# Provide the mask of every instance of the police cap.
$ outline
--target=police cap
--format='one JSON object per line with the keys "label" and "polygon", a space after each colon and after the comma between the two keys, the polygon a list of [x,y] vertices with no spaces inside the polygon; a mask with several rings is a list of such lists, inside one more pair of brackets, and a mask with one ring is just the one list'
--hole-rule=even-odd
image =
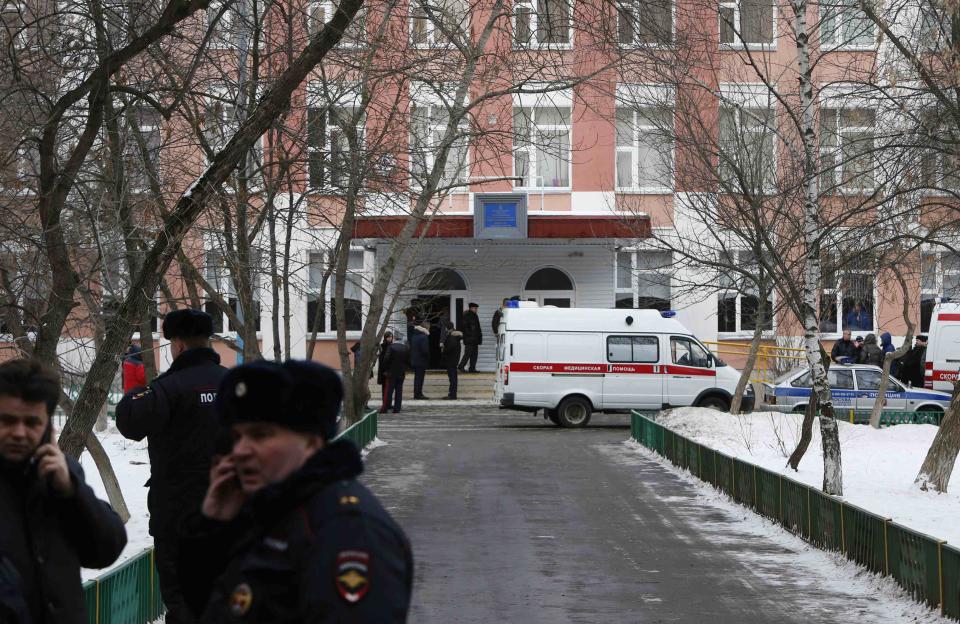
{"label": "police cap", "polygon": [[343,397],[343,387],[339,375],[330,368],[311,361],[288,360],[282,364],[268,361],[258,361],[232,368],[222,380],[216,400],[216,409],[220,424],[226,427],[239,423],[266,422],[276,424],[297,431],[319,434],[328,440],[335,436],[337,428],[337,417]]}
{"label": "police cap", "polygon": [[204,337],[209,338],[213,333],[213,318],[204,311],[188,308],[169,312],[164,319],[162,327],[163,335],[165,339]]}

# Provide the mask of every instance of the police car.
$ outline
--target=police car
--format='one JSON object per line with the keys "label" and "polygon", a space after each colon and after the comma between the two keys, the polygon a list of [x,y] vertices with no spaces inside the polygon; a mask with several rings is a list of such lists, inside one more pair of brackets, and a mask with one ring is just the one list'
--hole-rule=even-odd
{"label": "police car", "polygon": [[[882,369],[872,365],[858,365],[832,364],[828,372],[828,378],[835,407],[860,411],[872,410],[882,375]],[[762,408],[769,411],[794,412],[803,412],[809,402],[811,393],[811,374],[809,369],[800,368],[787,373],[771,383],[763,383]],[[905,386],[895,378],[890,377],[883,410],[898,411],[933,412],[944,413],[949,405],[951,397],[949,393]]]}

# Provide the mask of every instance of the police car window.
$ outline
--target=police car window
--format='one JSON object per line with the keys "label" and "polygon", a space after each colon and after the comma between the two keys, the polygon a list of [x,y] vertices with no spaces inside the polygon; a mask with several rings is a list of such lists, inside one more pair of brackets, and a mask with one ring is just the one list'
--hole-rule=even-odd
{"label": "police car window", "polygon": [[607,341],[608,362],[653,363],[659,361],[659,339],[654,336],[608,336]]}
{"label": "police car window", "polygon": [[832,389],[853,389],[853,379],[851,370],[833,369],[828,370],[828,381]]}
{"label": "police car window", "polygon": [[878,390],[880,385],[881,377],[881,372],[873,370],[859,370],[856,372],[857,376],[857,384],[859,390]]}
{"label": "police car window", "polygon": [[672,360],[675,364],[705,368],[709,367],[709,357],[706,351],[698,344],[687,338],[683,338],[671,337],[671,348]]}
{"label": "police car window", "polygon": [[811,373],[808,371],[793,381],[791,384],[794,387],[811,387]]}

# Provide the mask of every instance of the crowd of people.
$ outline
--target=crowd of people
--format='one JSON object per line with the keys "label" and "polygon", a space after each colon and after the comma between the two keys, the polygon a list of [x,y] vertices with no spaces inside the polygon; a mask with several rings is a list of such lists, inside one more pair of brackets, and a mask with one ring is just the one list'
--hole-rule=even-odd
{"label": "crowd of people", "polygon": [[[851,330],[845,330],[840,340],[836,341],[831,351],[831,358],[835,363],[846,364],[857,363],[874,365],[882,367],[887,353],[896,352],[890,332],[880,333],[880,343],[878,344],[876,335],[871,333],[853,338]],[[924,381],[924,368],[926,359],[927,335],[917,335],[913,345],[904,355],[892,360],[890,374],[905,384],[923,388]]]}
{"label": "crowd of people", "polygon": [[[212,318],[200,310],[179,310],[166,315],[162,329],[175,357],[170,368],[151,382],[130,388],[117,407],[117,429],[133,440],[147,439],[151,468],[148,501],[157,572],[168,624],[203,622],[405,622],[413,582],[413,549],[403,531],[370,491],[355,479],[364,470],[359,450],[349,440],[335,440],[343,389],[338,372],[311,361],[254,362],[227,370],[211,346]],[[104,568],[117,561],[128,539],[121,518],[86,485],[81,466],[56,446],[52,419],[62,391],[58,373],[43,364],[21,358],[0,365],[0,624],[77,624],[88,621],[79,568]],[[139,379],[142,353],[128,353],[124,381]]]}

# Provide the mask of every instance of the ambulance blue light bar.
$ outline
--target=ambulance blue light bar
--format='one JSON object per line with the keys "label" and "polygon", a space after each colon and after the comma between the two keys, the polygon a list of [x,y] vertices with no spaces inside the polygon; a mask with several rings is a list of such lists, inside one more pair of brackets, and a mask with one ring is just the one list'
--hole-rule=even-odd
{"label": "ambulance blue light bar", "polygon": [[660,313],[663,318],[672,318],[676,316],[676,311],[670,310],[666,310],[668,311],[661,311]]}
{"label": "ambulance blue light bar", "polygon": [[518,300],[508,300],[506,306],[508,308],[519,308],[520,306],[520,301]]}

